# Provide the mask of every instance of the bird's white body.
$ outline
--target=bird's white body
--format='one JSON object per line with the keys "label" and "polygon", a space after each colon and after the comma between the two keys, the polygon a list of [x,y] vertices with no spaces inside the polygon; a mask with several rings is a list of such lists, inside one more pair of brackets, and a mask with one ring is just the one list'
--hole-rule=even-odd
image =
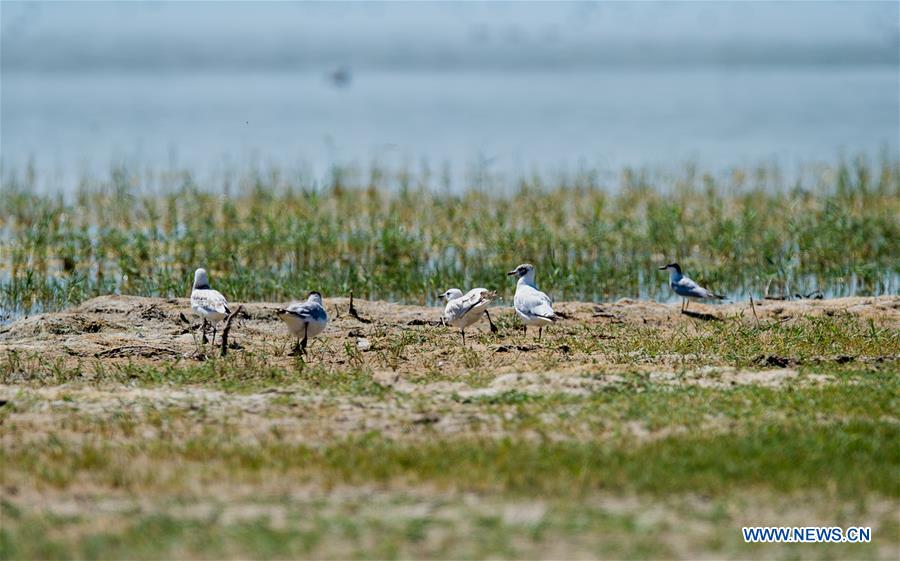
{"label": "bird's white body", "polygon": [[464,329],[478,321],[490,304],[495,294],[484,288],[474,288],[464,295],[459,289],[451,288],[444,295],[448,300],[444,310],[443,318],[445,323],[453,327]]}
{"label": "bird's white body", "polygon": [[283,319],[293,337],[308,339],[320,335],[326,328],[328,321],[327,313],[323,305],[321,295],[312,292],[305,302],[293,302],[278,312],[279,316]]}
{"label": "bird's white body", "polygon": [[193,287],[190,299],[192,311],[196,314],[214,325],[227,317],[230,312],[226,299],[219,291],[211,289],[208,282],[206,270],[202,269],[196,269]]}
{"label": "bird's white body", "polygon": [[514,307],[517,314],[526,326],[536,326],[540,327],[551,324],[557,320],[557,316],[552,307],[552,301],[549,296],[536,288],[534,281],[534,268],[530,265],[522,265],[509,274],[518,273],[519,277],[514,298]]}

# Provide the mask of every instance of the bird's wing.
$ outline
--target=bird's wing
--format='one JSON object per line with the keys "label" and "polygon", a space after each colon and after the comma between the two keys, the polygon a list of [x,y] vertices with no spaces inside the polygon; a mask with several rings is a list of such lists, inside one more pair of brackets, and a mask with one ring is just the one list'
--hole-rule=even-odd
{"label": "bird's wing", "polygon": [[524,311],[529,314],[550,319],[554,319],[557,317],[552,308],[552,302],[548,295],[533,288],[522,293],[519,303]]}
{"label": "bird's wing", "polygon": [[323,307],[317,303],[313,302],[300,302],[296,303],[292,303],[281,311],[307,321],[323,321],[327,320],[327,314]]}
{"label": "bird's wing", "polygon": [[448,302],[445,308],[444,317],[448,319],[462,318],[470,311],[476,307],[490,302],[490,293],[485,289],[473,289],[464,295]]}
{"label": "bird's wing", "polygon": [[682,277],[674,286],[675,292],[681,295],[693,296],[701,298],[705,298],[709,296],[709,291],[699,285],[694,281],[687,277]]}
{"label": "bird's wing", "polygon": [[225,314],[230,313],[225,297],[218,291],[212,289],[192,290],[191,301],[192,306],[202,308],[207,310]]}

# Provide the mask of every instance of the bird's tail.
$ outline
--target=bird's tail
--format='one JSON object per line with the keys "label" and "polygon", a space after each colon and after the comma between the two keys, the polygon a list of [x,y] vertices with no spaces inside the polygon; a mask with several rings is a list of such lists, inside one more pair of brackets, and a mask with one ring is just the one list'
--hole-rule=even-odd
{"label": "bird's tail", "polygon": [[716,299],[722,300],[726,300],[727,298],[726,296],[718,294],[712,293],[711,296]]}

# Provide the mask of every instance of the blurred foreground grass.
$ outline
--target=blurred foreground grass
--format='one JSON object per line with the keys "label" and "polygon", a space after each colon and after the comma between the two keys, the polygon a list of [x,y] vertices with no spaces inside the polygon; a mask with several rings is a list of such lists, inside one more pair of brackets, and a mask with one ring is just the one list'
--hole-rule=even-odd
{"label": "blurred foreground grass", "polygon": [[[891,366],[877,365],[863,369],[831,366],[807,370],[789,386],[700,387],[692,384],[654,384],[626,374],[623,382],[591,395],[533,394],[450,402],[388,392],[372,402],[340,388],[315,407],[305,391],[277,396],[255,412],[235,411],[222,418],[218,403],[199,400],[188,406],[163,405],[149,396],[131,405],[120,393],[98,411],[90,400],[107,398],[70,385],[47,414],[44,400],[24,389],[0,414],[10,433],[2,449],[4,497],[1,502],[0,553],[4,559],[214,558],[538,558],[557,557],[698,558],[893,558],[900,545],[895,507],[899,496],[900,432],[892,416],[898,402],[898,379]],[[313,413],[329,424],[351,408],[386,406],[432,411],[441,418],[460,414],[485,420],[481,434],[447,434],[438,427],[332,436],[319,442],[298,442],[289,418]],[[739,533],[742,525],[813,525],[874,526],[872,544],[744,544]],[[501,434],[491,435],[491,419],[500,420]]]}

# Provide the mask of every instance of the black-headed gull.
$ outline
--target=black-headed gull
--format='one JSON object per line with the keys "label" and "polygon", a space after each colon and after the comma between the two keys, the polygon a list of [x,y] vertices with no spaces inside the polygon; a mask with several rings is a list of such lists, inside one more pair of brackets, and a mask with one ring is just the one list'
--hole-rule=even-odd
{"label": "black-headed gull", "polygon": [[558,317],[552,308],[552,301],[547,295],[536,288],[534,280],[534,266],[530,264],[522,264],[506,274],[518,276],[518,278],[514,302],[515,311],[525,324],[525,331],[527,335],[527,326],[539,326],[539,340],[541,339],[543,326],[548,325],[556,321]]}
{"label": "black-headed gull", "polygon": [[218,322],[227,317],[231,312],[225,298],[219,291],[211,289],[209,284],[206,269],[198,268],[195,272],[193,286],[190,299],[192,311],[203,319],[202,328],[203,342],[206,342],[207,323],[211,325],[213,330],[212,343],[214,344]]}
{"label": "black-headed gull", "polygon": [[683,298],[682,311],[686,311],[689,305],[689,299],[699,300],[702,299],[725,299],[724,296],[716,294],[701,286],[691,279],[682,273],[682,270],[678,263],[671,263],[659,268],[659,270],[667,270],[669,273],[669,285],[675,293]]}
{"label": "black-headed gull", "polygon": [[294,349],[295,353],[301,352],[305,354],[308,339],[317,336],[323,332],[328,322],[328,316],[323,304],[322,295],[314,291],[309,293],[307,300],[303,302],[293,302],[286,307],[275,312],[286,324],[292,335],[298,339],[297,344]]}
{"label": "black-headed gull", "polygon": [[465,343],[465,328],[478,321],[482,314],[486,315],[493,332],[494,326],[486,309],[497,294],[484,288],[474,288],[464,295],[460,289],[450,288],[440,296],[447,301],[442,318],[444,323],[461,330],[463,346]]}

